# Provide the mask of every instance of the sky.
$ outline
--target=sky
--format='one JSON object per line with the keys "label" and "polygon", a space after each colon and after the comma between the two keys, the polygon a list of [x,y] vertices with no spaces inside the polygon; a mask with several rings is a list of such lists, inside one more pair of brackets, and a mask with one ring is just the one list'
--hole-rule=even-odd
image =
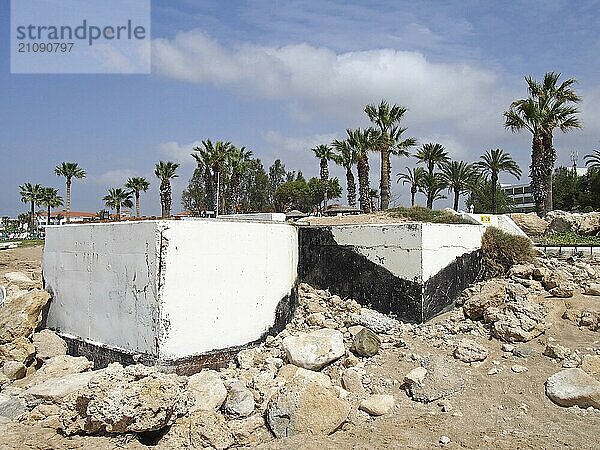
{"label": "sky", "polygon": [[[182,163],[173,186],[174,212],[182,210],[180,197],[196,165],[190,150],[203,139],[226,140],[251,149],[266,167],[279,157],[289,170],[301,170],[306,177],[318,175],[318,162],[309,148],[344,136],[346,128],[369,126],[363,106],[384,100],[408,107],[403,124],[420,143],[440,142],[454,158],[472,162],[490,148],[504,148],[528,172],[531,136],[525,132],[514,134],[504,129],[502,113],[512,100],[526,96],[524,75],[540,79],[549,70],[577,79],[583,129],[555,137],[559,165],[570,165],[571,151],[578,150],[580,166],[584,155],[600,147],[600,1],[539,0],[502,2],[490,1],[333,1],[329,0],[285,1],[152,0],[152,69],[150,74],[55,75],[19,75],[10,73],[10,10],[8,0],[0,0],[0,215],[15,215],[28,209],[19,199],[19,184],[30,182],[60,188],[64,197],[64,181],[52,172],[61,161],[75,161],[88,172],[85,180],[73,182],[72,210],[97,211],[103,208],[102,198],[110,187],[121,187],[129,176],[146,176],[152,187],[142,198],[142,212],[149,215],[160,213],[158,183],[153,173],[154,164],[161,159]],[[406,204],[411,200],[407,188],[395,184],[396,174],[415,163],[414,158],[392,158],[393,197],[396,204]],[[379,157],[371,155],[371,185],[377,188]],[[343,170],[333,166],[331,171],[344,184]],[[503,175],[502,182],[516,181]],[[449,206],[449,200],[436,205]]]}

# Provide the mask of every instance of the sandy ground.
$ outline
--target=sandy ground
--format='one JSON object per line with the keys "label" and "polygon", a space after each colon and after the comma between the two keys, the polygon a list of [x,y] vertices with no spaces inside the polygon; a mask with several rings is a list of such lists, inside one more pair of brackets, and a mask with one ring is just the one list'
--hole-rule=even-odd
{"label": "sandy ground", "polygon": [[[548,376],[560,370],[560,365],[542,354],[548,337],[553,337],[562,345],[579,350],[581,354],[593,353],[600,348],[600,333],[581,329],[561,317],[566,307],[565,299],[546,298],[545,302],[550,310],[550,321],[554,324],[546,334],[524,345],[533,348],[534,354],[526,359],[513,356],[504,359],[498,340],[489,340],[486,345],[491,354],[484,362],[470,365],[455,360],[456,365],[462,369],[465,377],[465,389],[448,398],[453,410],[444,413],[436,401],[427,405],[411,401],[397,385],[391,388],[397,402],[394,412],[386,416],[370,419],[366,424],[337,432],[330,436],[312,436],[302,435],[263,444],[262,449],[420,449],[441,448],[440,436],[448,436],[452,442],[442,447],[449,449],[600,449],[600,411],[558,407],[544,395],[544,383]],[[417,365],[407,355],[413,352],[423,355],[432,354],[449,354],[435,339],[427,342],[406,335],[407,348],[395,348],[383,351],[367,369],[372,379],[382,378],[401,381],[406,373]],[[0,251],[0,275],[13,270],[22,270],[39,278],[41,246]],[[600,299],[579,294],[567,300],[573,307],[600,310]],[[526,366],[529,370],[518,375],[509,369],[514,363]],[[493,375],[486,374],[491,367],[499,367],[500,373]],[[434,320],[439,322],[447,316],[443,315]]]}
{"label": "sandy ground", "polygon": [[317,225],[321,225],[325,226],[330,225],[341,225],[364,224],[375,224],[386,223],[386,224],[407,222],[407,220],[401,217],[393,218],[386,214],[380,213],[375,213],[373,214],[363,214],[327,217],[306,217],[295,222],[298,224]]}

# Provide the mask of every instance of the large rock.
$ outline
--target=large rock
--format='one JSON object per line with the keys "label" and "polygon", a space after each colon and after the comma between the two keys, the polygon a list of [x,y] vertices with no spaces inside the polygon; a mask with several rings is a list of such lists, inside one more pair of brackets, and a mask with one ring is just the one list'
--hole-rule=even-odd
{"label": "large rock", "polygon": [[45,291],[38,289],[34,289],[11,299],[0,310],[0,344],[8,343],[20,337],[29,338],[40,322],[41,318],[42,309],[50,299],[50,295]]}
{"label": "large rock", "polygon": [[67,343],[53,331],[48,329],[45,329],[33,334],[32,341],[36,351],[36,359],[41,362],[44,362],[49,359],[56,356],[65,355],[67,352]]}
{"label": "large rock", "polygon": [[527,342],[544,333],[550,324],[546,322],[547,310],[544,306],[532,301],[522,299],[508,302],[498,312],[493,318],[492,332],[495,337],[506,342]]}
{"label": "large rock", "polygon": [[267,406],[266,417],[270,428],[276,437],[281,438],[295,435],[300,433],[329,434],[338,429],[348,416],[351,406],[345,401],[338,398],[332,390],[310,379],[296,375],[289,380],[270,400]]}
{"label": "large rock", "polygon": [[361,325],[370,329],[377,333],[388,333],[398,326],[399,322],[396,320],[374,310],[366,308],[361,308],[360,312],[351,314],[350,318],[353,323],[357,325]]}
{"label": "large rock", "polygon": [[93,363],[83,356],[77,357],[66,355],[62,355],[48,359],[44,365],[33,374],[15,382],[15,385],[22,388],[28,388],[54,378],[60,378],[68,375],[87,371],[93,369]]}
{"label": "large rock", "polygon": [[[26,412],[27,410],[20,400],[16,397],[0,393],[0,417],[5,417],[11,419],[13,419]],[[3,438],[0,438],[0,448],[2,448],[1,442]]]}
{"label": "large rock", "polygon": [[488,350],[482,345],[470,339],[462,339],[454,350],[454,357],[466,363],[470,363],[478,361],[482,361],[486,359],[488,355]]}
{"label": "large rock", "polygon": [[27,275],[21,272],[9,272],[4,275],[4,277],[9,284],[9,285],[13,285],[17,287],[22,290],[27,290],[35,288],[39,286],[37,282],[33,280]]}
{"label": "large rock", "polygon": [[414,377],[405,377],[404,387],[407,393],[413,400],[425,403],[428,403],[453,394],[460,391],[464,388],[464,381],[458,368],[449,360],[441,356],[432,356],[422,359],[421,364],[425,370],[425,375],[421,382],[415,382]]}
{"label": "large rock", "polygon": [[375,355],[379,352],[381,341],[377,335],[372,331],[364,326],[354,337],[352,345],[352,350],[358,355],[364,357],[370,357]]}
{"label": "large rock", "polygon": [[23,378],[26,374],[27,369],[23,363],[15,361],[6,361],[2,367],[2,371],[7,378],[11,381]]}
{"label": "large rock", "polygon": [[561,406],[569,407],[572,406],[578,406],[582,408],[593,407],[600,410],[600,382],[579,368],[572,368],[563,370],[549,377],[546,382],[546,394],[552,401]]}
{"label": "large rock", "polygon": [[336,360],[345,354],[345,348],[343,340],[343,335],[340,331],[328,329],[321,329],[308,333],[302,333],[297,336],[289,336],[284,339],[282,344],[287,356],[289,362],[300,367],[312,370],[318,370],[330,363]]}
{"label": "large rock", "polygon": [[227,396],[227,390],[218,373],[212,370],[204,370],[193,375],[188,378],[187,390],[191,398],[189,407],[190,413],[197,410],[212,411],[216,411],[222,406]]}
{"label": "large rock", "polygon": [[600,213],[594,212],[582,214],[578,213],[571,213],[557,210],[548,213],[546,217],[550,222],[547,232],[572,232],[584,235],[597,235],[600,231]]}
{"label": "large rock", "polygon": [[[173,374],[159,373],[156,368],[137,365],[124,368],[117,363],[113,363],[99,373],[88,382],[88,388],[77,392],[64,400],[61,415],[62,428],[65,434],[96,433],[102,432],[111,433],[118,433],[154,431],[173,424],[177,418],[187,413],[189,398],[185,390],[187,379]],[[194,414],[201,413],[214,414],[208,411],[198,411]]]}
{"label": "large rock", "polygon": [[53,403],[59,403],[68,396],[76,393],[87,388],[91,379],[98,375],[101,371],[76,373],[57,378],[51,378],[41,383],[35,385],[27,389],[23,393],[23,397],[27,399],[34,404],[36,399]]}
{"label": "large rock", "polygon": [[35,354],[35,347],[29,340],[23,337],[19,337],[10,342],[0,345],[0,361],[16,361],[26,365],[33,361]]}
{"label": "large rock", "polygon": [[247,388],[244,384],[238,381],[233,383],[230,387],[224,406],[225,411],[232,416],[243,417],[249,416],[254,410],[255,406],[255,402],[253,394],[251,390]]}
{"label": "large rock", "polygon": [[155,447],[158,450],[163,450],[180,449],[185,450],[192,449],[213,448],[219,450],[226,449],[232,446],[235,442],[232,434],[227,425],[225,418],[217,412],[198,410],[188,415],[177,419],[166,435],[160,441],[159,445]]}
{"label": "large rock", "polygon": [[463,306],[464,315],[473,320],[479,320],[483,318],[484,311],[490,307],[498,307],[504,303],[506,298],[506,292],[507,284],[506,280],[496,279],[487,282],[481,286],[480,292],[474,294],[466,300]]}
{"label": "large rock", "polygon": [[541,218],[535,213],[514,213],[509,215],[512,220],[529,236],[536,236],[544,234],[548,228],[549,224],[547,221]]}
{"label": "large rock", "polygon": [[362,400],[359,406],[360,410],[364,411],[373,416],[380,416],[389,413],[395,405],[395,401],[393,395],[379,394],[374,394],[365,399]]}

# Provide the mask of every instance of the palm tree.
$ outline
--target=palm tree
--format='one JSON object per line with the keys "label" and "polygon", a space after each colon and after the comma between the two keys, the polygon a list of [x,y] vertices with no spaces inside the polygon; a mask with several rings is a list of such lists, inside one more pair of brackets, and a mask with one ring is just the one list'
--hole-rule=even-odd
{"label": "palm tree", "polygon": [[411,198],[411,207],[415,207],[415,198],[416,194],[421,186],[422,182],[422,177],[427,172],[421,167],[416,167],[411,169],[406,166],[406,173],[399,173],[398,176],[397,182],[401,182],[399,181],[402,180],[403,184],[409,183],[411,187],[410,186]]}
{"label": "palm tree", "polygon": [[349,207],[350,206],[356,206],[356,186],[353,172],[352,170],[353,166],[356,162],[356,152],[347,140],[337,140],[337,139],[332,142],[332,146],[337,152],[333,159],[335,163],[344,167],[346,171],[347,197]]}
{"label": "palm tree", "polygon": [[58,189],[50,187],[42,188],[40,203],[41,204],[47,207],[47,220],[46,224],[50,225],[51,208],[55,208],[63,205],[63,201],[62,197],[58,195]]}
{"label": "palm tree", "polygon": [[449,160],[447,152],[441,144],[437,143],[426,143],[419,148],[414,156],[416,157],[418,161],[423,163],[426,165],[428,174],[432,176],[436,167],[440,167],[441,165]]}
{"label": "palm tree", "polygon": [[133,207],[133,203],[131,199],[133,192],[120,188],[110,188],[107,194],[103,199],[106,206],[110,208],[115,209],[117,217],[117,221],[121,219],[121,208],[122,206],[130,208]]}
{"label": "palm tree", "polygon": [[159,191],[160,189],[161,209],[161,215],[163,218],[167,218],[171,216],[172,193],[170,180],[177,177],[176,170],[179,166],[179,163],[160,161],[155,165],[155,174],[161,181]]}
{"label": "palm tree", "polygon": [[323,187],[324,196],[323,201],[323,209],[327,208],[327,191],[329,179],[329,174],[328,161],[335,159],[335,154],[332,148],[325,144],[321,144],[311,149],[314,154],[320,161],[320,176]]}
{"label": "palm tree", "polygon": [[369,193],[370,188],[369,181],[369,162],[368,160],[369,152],[381,146],[384,139],[380,132],[372,128],[368,128],[364,130],[358,129],[353,130],[347,129],[348,139],[348,143],[354,150],[356,155],[359,183],[359,202],[361,210],[365,213],[369,213],[372,211]]}
{"label": "palm tree", "polygon": [[557,128],[564,133],[583,126],[576,115],[580,112],[573,104],[581,100],[572,87],[576,83],[576,79],[568,79],[559,84],[560,73],[548,72],[541,83],[530,77],[525,77],[528,88],[529,97],[525,99],[519,99],[512,102],[509,109],[504,112],[505,126],[513,132],[528,130],[532,135],[532,157],[530,172],[532,190],[538,214],[547,213],[553,209],[552,200],[552,177],[556,156],[556,152],[553,146],[553,132]]}
{"label": "palm tree", "polygon": [[65,177],[66,181],[66,219],[68,224],[70,222],[71,200],[71,184],[73,178],[82,179],[86,177],[86,172],[78,166],[78,163],[74,162],[62,162],[60,165],[56,166],[54,171],[57,176]]}
{"label": "palm tree", "polygon": [[476,172],[473,166],[463,161],[452,161],[444,163],[441,167],[441,177],[449,192],[453,192],[454,198],[453,209],[458,212],[460,194],[468,192]]}
{"label": "palm tree", "polygon": [[140,205],[140,192],[145,192],[149,189],[150,182],[143,177],[132,177],[127,180],[125,187],[131,190],[135,195],[136,218],[141,216]]}
{"label": "palm tree", "polygon": [[485,175],[489,175],[492,186],[492,211],[495,215],[497,212],[497,198],[496,194],[498,185],[499,174],[502,172],[506,172],[514,176],[519,179],[522,173],[520,168],[508,153],[506,153],[501,149],[487,150],[486,153],[480,157],[481,161],[474,163],[475,168]]}
{"label": "palm tree", "polygon": [[[390,197],[391,171],[390,154],[398,154],[401,156],[409,156],[405,152],[407,148],[416,144],[416,140],[413,138],[402,139],[401,137],[406,128],[400,127],[399,124],[408,110],[406,107],[400,106],[395,104],[390,106],[386,101],[382,100],[379,105],[370,104],[366,106],[364,110],[370,121],[376,125],[383,138],[379,147],[373,150],[380,152],[381,156],[380,189],[380,210],[388,209]],[[394,151],[400,150],[400,154]]]}
{"label": "palm tree", "polygon": [[424,172],[421,179],[421,183],[419,188],[420,192],[424,193],[427,198],[426,208],[433,209],[433,204],[435,200],[440,199],[447,198],[440,193],[447,187],[443,179],[441,174],[437,173],[431,174],[427,172]]}
{"label": "palm tree", "polygon": [[593,169],[599,169],[600,167],[600,149],[596,149],[598,150],[593,150],[593,153],[584,156],[584,158],[586,166],[588,166]]}
{"label": "palm tree", "polygon": [[[205,141],[202,141],[203,149],[197,147],[193,149],[197,151],[203,150],[206,161],[209,165],[212,173],[212,182],[216,184],[215,195],[216,193],[215,206],[216,215],[220,214],[223,210],[224,202],[222,185],[223,187],[223,177],[228,159],[233,151],[234,147],[231,142],[217,141],[214,143],[209,139]],[[199,162],[199,158],[202,159],[202,154],[194,158]]]}
{"label": "palm tree", "polygon": [[20,191],[21,201],[24,203],[30,203],[30,208],[29,221],[30,227],[29,232],[32,233],[35,227],[35,205],[41,203],[42,195],[44,188],[39,184],[26,183],[20,186],[19,185]]}
{"label": "palm tree", "polygon": [[227,165],[230,170],[229,181],[229,208],[232,213],[237,213],[240,201],[239,196],[240,186],[243,174],[247,171],[249,164],[252,159],[253,152],[243,147],[239,148],[233,147],[228,158]]}

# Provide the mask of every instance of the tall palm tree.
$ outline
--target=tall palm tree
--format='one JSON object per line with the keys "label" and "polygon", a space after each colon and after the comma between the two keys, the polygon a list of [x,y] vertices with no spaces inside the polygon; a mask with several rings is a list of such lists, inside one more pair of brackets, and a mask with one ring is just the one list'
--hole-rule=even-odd
{"label": "tall palm tree", "polygon": [[492,186],[492,211],[495,215],[497,212],[497,193],[499,174],[502,172],[506,172],[514,176],[519,179],[522,173],[520,168],[510,155],[501,149],[486,150],[486,153],[480,157],[481,161],[474,163],[475,168],[479,170],[483,175],[487,176],[489,175]]}
{"label": "tall palm tree", "polygon": [[583,126],[577,116],[579,110],[573,105],[581,100],[572,87],[577,81],[572,78],[566,80],[559,84],[560,73],[548,72],[541,83],[529,76],[525,78],[528,88],[529,98],[514,100],[508,110],[504,112],[505,122],[505,127],[513,132],[528,130],[532,135],[532,159],[530,169],[532,191],[538,213],[547,213],[553,209],[552,200],[552,177],[556,156],[556,152],[553,146],[553,132],[557,128],[564,133]]}
{"label": "tall palm tree", "polygon": [[145,192],[148,190],[150,183],[148,180],[143,177],[131,177],[126,181],[125,187],[133,192],[135,197],[136,217],[141,217],[140,204],[140,192]]}
{"label": "tall palm tree", "polygon": [[230,211],[235,214],[238,210],[240,200],[239,198],[240,186],[243,174],[248,170],[249,164],[252,159],[253,152],[244,147],[238,148],[234,146],[228,157],[227,165],[230,171],[229,178],[229,197],[228,202]]}
{"label": "tall palm tree", "polygon": [[335,163],[344,167],[346,171],[347,197],[349,207],[350,206],[356,206],[356,187],[354,175],[352,170],[353,166],[356,162],[356,152],[347,140],[337,140],[337,139],[332,142],[332,147],[336,150],[337,154],[333,159]]}
{"label": "tall palm tree", "polygon": [[70,222],[71,200],[71,186],[73,178],[78,179],[82,179],[86,177],[86,172],[78,166],[78,163],[74,162],[62,162],[60,165],[56,166],[54,171],[57,176],[61,176],[65,178],[66,182],[66,220],[68,224]]}
{"label": "tall palm tree", "polygon": [[592,153],[584,156],[584,158],[586,166],[588,166],[593,169],[599,169],[600,167],[600,149],[597,149],[592,151],[594,152]]}
{"label": "tall palm tree", "polygon": [[[223,177],[227,162],[232,152],[235,147],[229,142],[221,141],[217,141],[214,143],[209,139],[202,142],[204,153],[212,173],[212,182],[216,185],[215,192],[215,211],[218,216],[223,210],[224,205],[223,186],[224,182]],[[193,150],[198,151],[198,146]],[[201,154],[198,158],[202,158]]]}
{"label": "tall palm tree", "polygon": [[215,204],[214,193],[214,178],[212,172],[212,159],[213,155],[204,148],[198,147],[194,147],[193,149],[195,153],[192,153],[192,157],[196,160],[198,168],[201,169],[204,182],[205,209],[214,208]]}
{"label": "tall palm tree", "polygon": [[424,193],[427,198],[426,208],[433,209],[433,204],[435,200],[440,199],[447,198],[440,193],[447,187],[440,173],[435,173],[431,174],[427,172],[424,172],[421,179],[421,183],[419,188],[420,192]]}
{"label": "tall palm tree", "polygon": [[476,172],[473,166],[463,161],[453,161],[442,164],[441,169],[441,178],[446,185],[449,192],[453,192],[454,196],[453,209],[458,212],[459,202],[459,198],[461,194],[468,192]]}
{"label": "tall palm tree", "polygon": [[329,180],[329,169],[328,164],[329,160],[333,160],[335,158],[335,154],[333,149],[327,145],[321,144],[311,149],[315,156],[319,159],[320,163],[320,176],[323,187],[323,193],[324,191],[323,200],[323,208],[325,209],[327,206],[328,197],[327,199],[327,192]]}
{"label": "tall palm tree", "polygon": [[448,161],[449,159],[446,149],[439,143],[426,143],[421,146],[414,155],[418,161],[424,163],[427,168],[427,173],[432,176],[436,167],[440,167],[444,163]]}
{"label": "tall palm tree", "polygon": [[161,209],[161,215],[163,218],[167,218],[171,216],[172,193],[170,180],[177,177],[176,171],[180,164],[169,161],[159,161],[155,167],[155,174],[161,181],[159,191],[160,189]]}
{"label": "tall palm tree", "polygon": [[[380,210],[388,209],[391,189],[391,171],[390,154],[395,154],[395,150],[406,150],[407,148],[416,144],[416,140],[413,138],[402,139],[402,133],[406,131],[406,128],[400,127],[399,124],[408,110],[405,106],[391,105],[386,101],[382,100],[379,105],[371,104],[367,105],[364,110],[370,121],[378,127],[379,131],[384,139],[382,139],[380,147],[373,150],[380,152],[381,158],[380,185]],[[407,156],[407,153],[399,152],[399,156]]]}
{"label": "tall palm tree", "polygon": [[117,217],[117,221],[121,219],[121,208],[122,206],[130,208],[133,207],[133,203],[131,199],[132,192],[121,188],[110,188],[107,194],[103,199],[106,206],[110,208],[115,209]]}
{"label": "tall palm tree", "polygon": [[415,207],[415,198],[416,194],[421,186],[422,182],[422,177],[426,172],[422,167],[418,167],[412,168],[406,167],[406,173],[399,173],[398,176],[397,182],[400,182],[402,179],[403,184],[410,183],[411,201],[411,207]]}
{"label": "tall palm tree", "polygon": [[369,195],[370,186],[369,181],[369,162],[368,160],[369,152],[380,147],[383,143],[384,138],[379,131],[373,128],[369,128],[362,130],[360,128],[355,130],[347,129],[348,139],[348,143],[354,150],[356,154],[359,184],[359,202],[361,210],[365,213],[372,212],[370,196]]}
{"label": "tall palm tree", "polygon": [[46,224],[50,225],[51,208],[55,208],[63,205],[63,201],[62,197],[58,193],[58,189],[50,187],[46,187],[42,189],[40,201],[40,205],[41,204],[47,207],[47,220]]}
{"label": "tall palm tree", "polygon": [[32,233],[35,227],[35,205],[41,203],[42,196],[44,188],[39,184],[26,183],[20,186],[19,185],[20,191],[21,201],[24,203],[30,203],[30,208],[29,221],[30,227],[29,232]]}

